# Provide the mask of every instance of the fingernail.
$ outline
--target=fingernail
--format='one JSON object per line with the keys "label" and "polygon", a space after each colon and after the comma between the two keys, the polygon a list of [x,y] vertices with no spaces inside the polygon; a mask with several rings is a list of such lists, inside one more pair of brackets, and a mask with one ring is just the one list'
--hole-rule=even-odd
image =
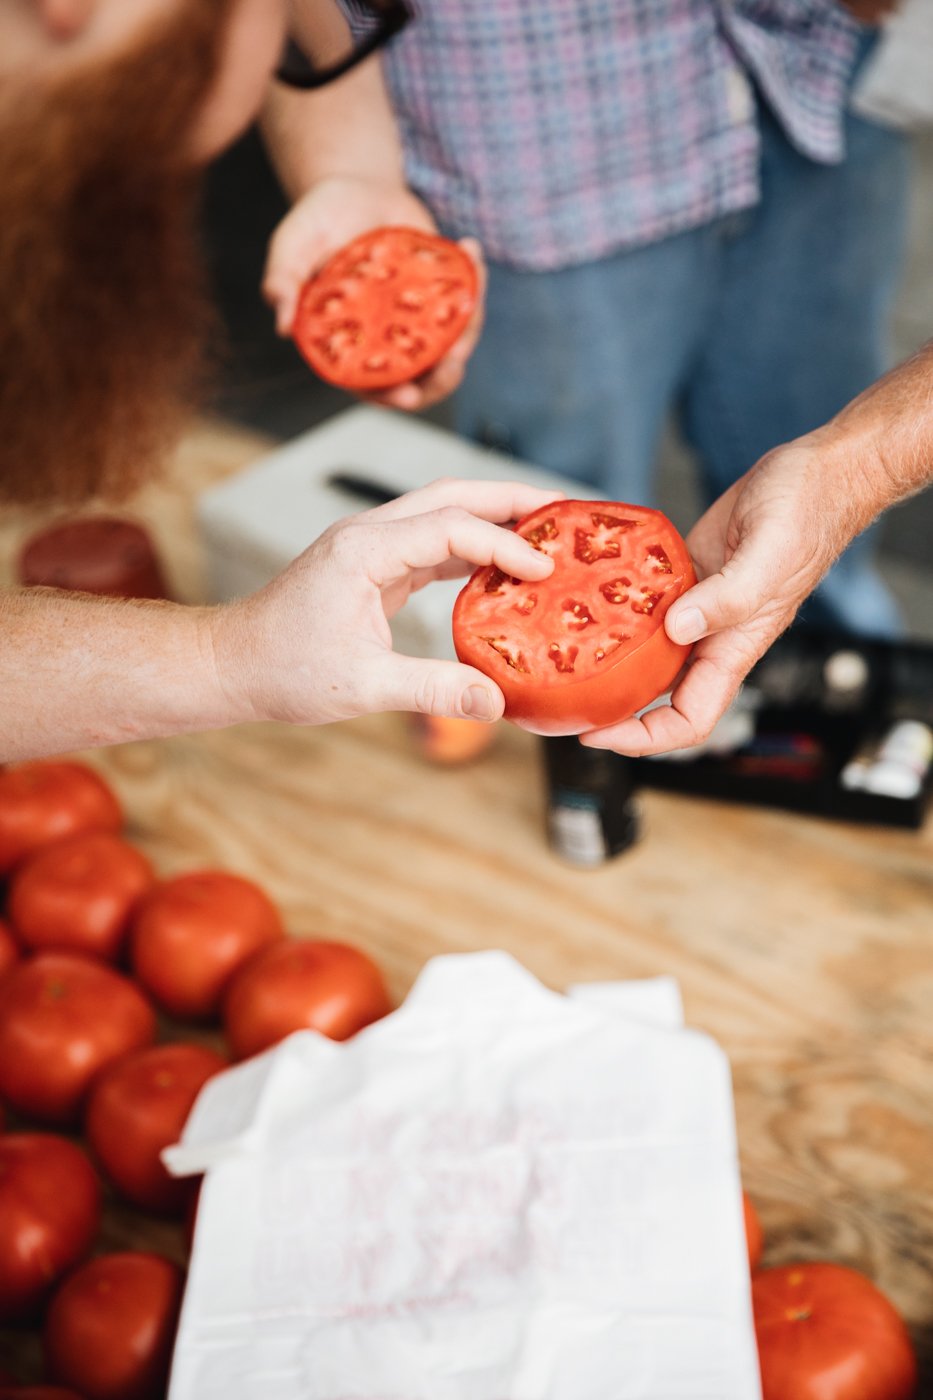
{"label": "fingernail", "polygon": [[462,697],[461,710],[464,715],[481,721],[491,721],[494,717],[495,711],[491,695],[484,687],[475,685],[468,688]]}
{"label": "fingernail", "polygon": [[707,631],[707,624],[704,615],[698,608],[688,607],[679,613],[672,621],[672,628],[675,641],[681,644],[689,644],[704,636]]}

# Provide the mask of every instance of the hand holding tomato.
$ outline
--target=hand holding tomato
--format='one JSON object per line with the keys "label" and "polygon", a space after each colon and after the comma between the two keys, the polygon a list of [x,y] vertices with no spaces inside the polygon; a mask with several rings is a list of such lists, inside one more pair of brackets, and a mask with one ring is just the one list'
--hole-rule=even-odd
{"label": "hand holding tomato", "polygon": [[586,745],[636,756],[689,747],[705,739],[726,710],[746,675],[793,619],[796,612],[856,533],[869,522],[859,517],[855,491],[841,481],[827,481],[820,433],[770,452],[709,509],[686,538],[701,581],[672,605],[664,621],[669,638],[679,643],[697,642],[685,673],[676,686],[668,704],[614,726],[594,730],[582,740]]}
{"label": "hand holding tomato", "polygon": [[[270,245],[263,282],[263,293],[275,309],[277,329],[281,335],[291,335],[302,287],[339,248],[360,235],[385,225],[405,226],[436,234],[434,219],[419,199],[397,181],[381,181],[366,177],[342,175],[319,180],[282,221]],[[396,408],[415,412],[447,396],[457,388],[481,330],[484,275],[481,250],[476,241],[467,239],[462,244],[476,264],[480,280],[480,294],[475,313],[460,338],[434,367],[415,381],[367,397]]]}
{"label": "hand holding tomato", "polygon": [[271,584],[251,597],[217,610],[211,615],[213,653],[228,705],[240,719],[275,719],[305,724],[323,723],[388,710],[462,716],[491,721],[503,714],[503,695],[496,683],[475,668],[450,661],[416,659],[394,653],[388,621],[411,594],[435,580],[462,577],[477,566],[492,563],[510,576],[539,581],[552,573],[553,562],[503,525],[555,498],[553,492],[506,483],[440,481],[334,525]]}

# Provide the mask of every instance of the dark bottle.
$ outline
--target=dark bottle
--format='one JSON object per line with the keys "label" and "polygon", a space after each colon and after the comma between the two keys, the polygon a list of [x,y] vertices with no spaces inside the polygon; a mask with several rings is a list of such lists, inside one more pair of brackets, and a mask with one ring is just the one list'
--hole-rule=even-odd
{"label": "dark bottle", "polygon": [[555,852],[570,863],[593,869],[627,849],[637,841],[640,831],[639,813],[634,799],[635,783],[633,762],[611,752],[584,747],[575,736],[543,739],[547,788],[547,826],[550,845]]}

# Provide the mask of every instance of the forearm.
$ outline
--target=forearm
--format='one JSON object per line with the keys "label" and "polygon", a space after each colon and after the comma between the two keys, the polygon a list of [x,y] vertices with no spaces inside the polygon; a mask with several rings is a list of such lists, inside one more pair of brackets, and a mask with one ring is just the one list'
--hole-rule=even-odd
{"label": "forearm", "polygon": [[212,610],[157,603],[145,603],[70,595],[37,589],[0,595],[0,762],[37,757],[71,750],[221,727],[250,716],[238,713],[236,703],[218,681],[211,644]]}
{"label": "forearm", "polygon": [[882,511],[933,483],[933,342],[869,388],[815,435],[825,441],[829,452],[856,477],[864,517],[859,523],[863,528]]}
{"label": "forearm", "polygon": [[274,166],[285,191],[295,201],[321,180],[336,175],[404,185],[403,157],[396,122],[384,84],[378,54],[339,81],[318,91],[298,92],[274,83],[262,116],[262,131]]}

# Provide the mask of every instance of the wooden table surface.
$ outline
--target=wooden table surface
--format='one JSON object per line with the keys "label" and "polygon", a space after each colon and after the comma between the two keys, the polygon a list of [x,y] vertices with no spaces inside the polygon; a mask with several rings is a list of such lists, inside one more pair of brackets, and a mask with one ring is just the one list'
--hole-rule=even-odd
{"label": "wooden table surface", "polygon": [[[918,1342],[928,1395],[933,1387],[933,827],[919,834],[850,826],[654,793],[642,796],[646,833],[636,849],[596,872],[574,871],[549,854],[543,835],[542,782],[534,739],[502,725],[494,748],[473,766],[454,770],[432,768],[414,755],[403,720],[384,716],[321,729],[295,730],[269,725],[119,748],[91,757],[117,789],[129,813],[130,837],[168,874],[211,863],[257,878],[278,900],[294,933],[352,940],[378,959],[400,999],[429,956],[495,946],[509,950],[548,985],[673,973],[680,981],[689,1023],[714,1035],[732,1059],[744,1180],[763,1217],[769,1264],[810,1257],[845,1262],[870,1274],[904,1313]],[[194,491],[254,458],[261,443],[239,432],[212,425],[190,436],[168,481],[147,490],[133,508],[154,527],[179,597],[201,597],[200,566],[189,506]],[[104,1235],[109,1246],[149,1245],[183,1258],[180,1230],[113,1208]],[[8,570],[15,543],[38,518],[18,516],[0,528],[0,566]],[[0,1347],[34,1363],[34,1339],[0,1334]]]}

